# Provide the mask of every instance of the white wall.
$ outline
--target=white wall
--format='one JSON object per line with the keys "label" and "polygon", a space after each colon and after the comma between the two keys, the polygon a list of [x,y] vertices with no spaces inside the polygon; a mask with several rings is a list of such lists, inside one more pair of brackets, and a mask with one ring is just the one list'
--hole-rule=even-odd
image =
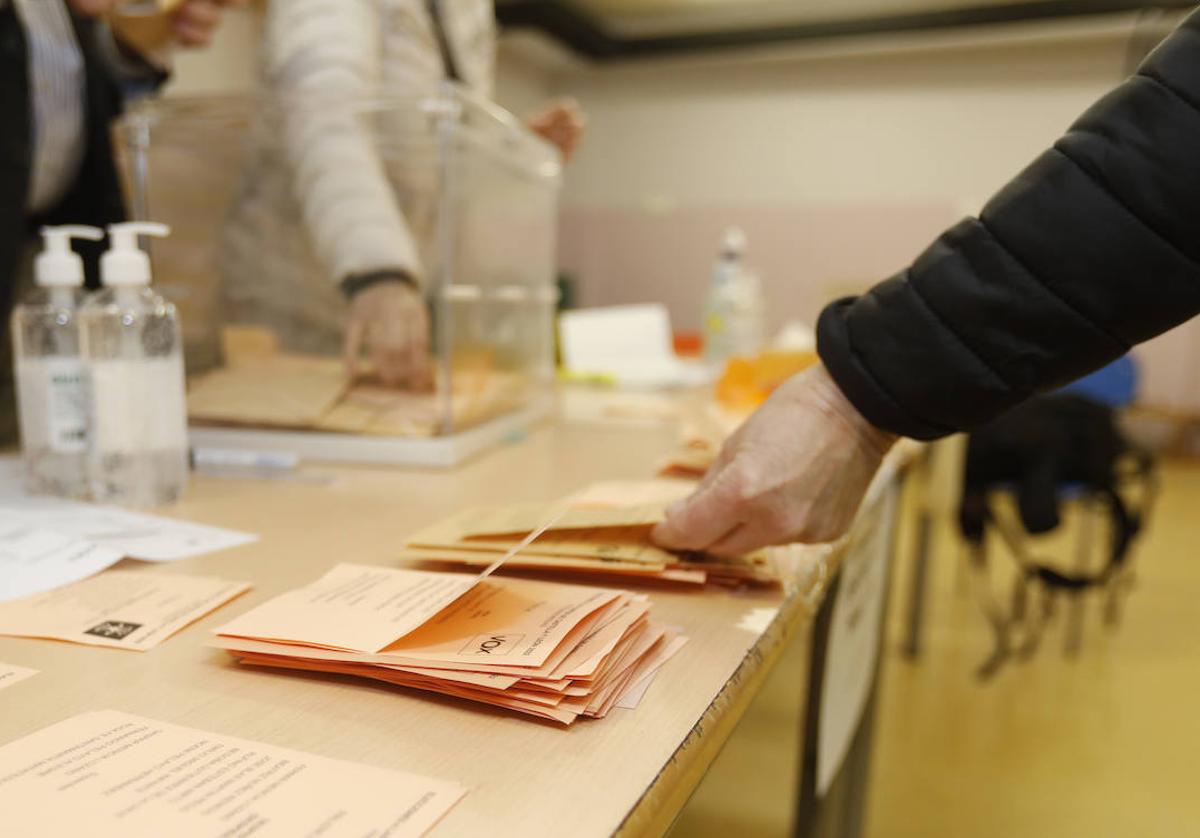
{"label": "white wall", "polygon": [[591,133],[568,177],[567,202],[572,206],[636,206],[648,201],[683,206],[744,204],[753,206],[816,203],[957,203],[989,194],[1060,133],[1073,117],[1121,78],[1125,45],[1109,42],[1055,47],[1019,47],[765,63],[704,65],[670,64],[600,70],[560,79],[589,111]]}
{"label": "white wall", "polygon": [[261,30],[261,11],[256,5],[227,10],[210,46],[203,49],[179,49],[175,55],[172,77],[165,92],[169,95],[217,94],[248,91],[254,86],[257,75],[257,56]]}
{"label": "white wall", "polygon": [[[589,133],[575,163],[568,169],[564,199],[563,264],[580,282],[580,297],[587,305],[659,300],[668,302],[677,328],[699,329],[708,270],[722,226],[738,222],[750,232],[753,261],[764,275],[774,326],[793,316],[811,321],[829,298],[871,284],[904,267],[947,223],[977,210],[982,202],[1060,135],[1066,125],[1126,75],[1129,31],[1118,27],[1076,37],[1037,39],[964,48],[884,50],[868,55],[768,59],[750,54],[741,60],[644,63],[640,66],[600,67],[558,74],[556,85],[579,98],[589,116]],[[1142,349],[1145,397],[1156,403],[1200,410],[1200,377],[1188,372],[1200,355],[1200,325],[1193,324]]]}

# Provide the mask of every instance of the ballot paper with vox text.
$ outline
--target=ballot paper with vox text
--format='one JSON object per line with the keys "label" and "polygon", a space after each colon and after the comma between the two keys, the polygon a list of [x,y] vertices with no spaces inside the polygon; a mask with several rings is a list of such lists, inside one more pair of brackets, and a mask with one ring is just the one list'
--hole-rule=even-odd
{"label": "ballot paper with vox text", "polygon": [[0,635],[62,640],[82,644],[144,651],[151,648],[250,588],[248,583],[184,574],[110,570],[96,576],[44,593],[0,604]]}
{"label": "ballot paper with vox text", "polygon": [[323,757],[295,750],[174,725],[106,709],[78,715],[0,747],[0,834],[12,838],[40,838],[44,836],[85,836],[93,838],[288,838],[301,835],[328,838],[403,837],[424,835],[466,792],[456,783]]}
{"label": "ballot paper with vox text", "polygon": [[602,718],[625,694],[679,649],[677,633],[649,620],[649,598],[621,590],[541,581],[341,564],[313,583],[270,600],[215,631],[215,644],[246,665],[345,674],[467,699],[568,725],[582,717]]}

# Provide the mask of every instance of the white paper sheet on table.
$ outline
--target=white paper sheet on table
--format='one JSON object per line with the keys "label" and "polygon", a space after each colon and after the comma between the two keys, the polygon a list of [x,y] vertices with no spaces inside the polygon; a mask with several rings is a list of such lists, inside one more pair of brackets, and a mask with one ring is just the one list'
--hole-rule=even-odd
{"label": "white paper sheet on table", "polygon": [[26,496],[22,491],[20,461],[14,458],[0,458],[0,602],[46,591],[86,578],[126,558],[157,562],[176,561],[256,541],[255,535],[116,508],[50,498]]}
{"label": "white paper sheet on table", "polygon": [[117,550],[125,557],[148,561],[176,561],[252,542],[258,537],[250,534],[111,507],[42,498],[25,498],[0,503],[0,531],[17,525],[51,531]]}
{"label": "white paper sheet on table", "polygon": [[87,577],[106,569],[123,558],[120,551],[108,546],[100,545],[48,530],[0,523],[0,603],[47,591]]}

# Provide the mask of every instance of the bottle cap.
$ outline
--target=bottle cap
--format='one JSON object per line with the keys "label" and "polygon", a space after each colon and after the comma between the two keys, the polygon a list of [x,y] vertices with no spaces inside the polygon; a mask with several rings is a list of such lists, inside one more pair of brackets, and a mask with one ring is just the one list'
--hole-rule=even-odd
{"label": "bottle cap", "polygon": [[142,235],[165,237],[171,232],[169,226],[152,222],[126,222],[109,226],[110,248],[102,257],[100,266],[102,283],[107,287],[148,285],[151,280],[151,265],[149,255],[138,247],[137,236]]}
{"label": "bottle cap", "polygon": [[723,240],[721,253],[724,258],[739,258],[745,253],[747,246],[747,239],[746,235],[742,229],[738,227],[731,227],[726,230]]}
{"label": "bottle cap", "polygon": [[36,283],[42,287],[81,287],[84,281],[84,267],[82,259],[70,246],[71,239],[103,240],[104,235],[103,231],[95,227],[75,225],[68,226],[44,227],[40,230],[44,240],[44,250],[36,257],[34,270]]}

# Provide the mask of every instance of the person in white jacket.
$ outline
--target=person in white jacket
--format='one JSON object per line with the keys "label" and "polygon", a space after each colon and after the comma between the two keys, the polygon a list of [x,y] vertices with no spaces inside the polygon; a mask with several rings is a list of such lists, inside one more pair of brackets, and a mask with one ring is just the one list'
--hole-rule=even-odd
{"label": "person in white jacket", "polygon": [[[285,342],[310,350],[327,350],[336,331],[351,376],[365,348],[384,383],[421,388],[430,384],[428,315],[422,289],[425,278],[419,245],[432,218],[431,201],[435,173],[428,161],[383,160],[376,144],[378,135],[399,136],[420,118],[418,113],[386,115],[391,121],[372,130],[344,103],[433,93],[449,78],[479,97],[491,99],[494,77],[495,28],[493,0],[271,0],[266,17],[264,69],[267,86],[279,100],[301,103],[283,116],[283,176],[292,201],[307,242],[289,241],[279,211],[279,194],[270,199],[273,175],[266,166],[252,167],[247,193],[231,227],[235,252],[258,251],[254,269],[235,257],[226,293],[234,315],[241,310],[272,308],[280,315],[270,323],[285,334]],[[573,106],[562,103],[529,126],[570,156],[583,126]],[[309,250],[315,252],[322,277],[297,268]],[[343,328],[339,295],[347,300],[348,310]]]}

